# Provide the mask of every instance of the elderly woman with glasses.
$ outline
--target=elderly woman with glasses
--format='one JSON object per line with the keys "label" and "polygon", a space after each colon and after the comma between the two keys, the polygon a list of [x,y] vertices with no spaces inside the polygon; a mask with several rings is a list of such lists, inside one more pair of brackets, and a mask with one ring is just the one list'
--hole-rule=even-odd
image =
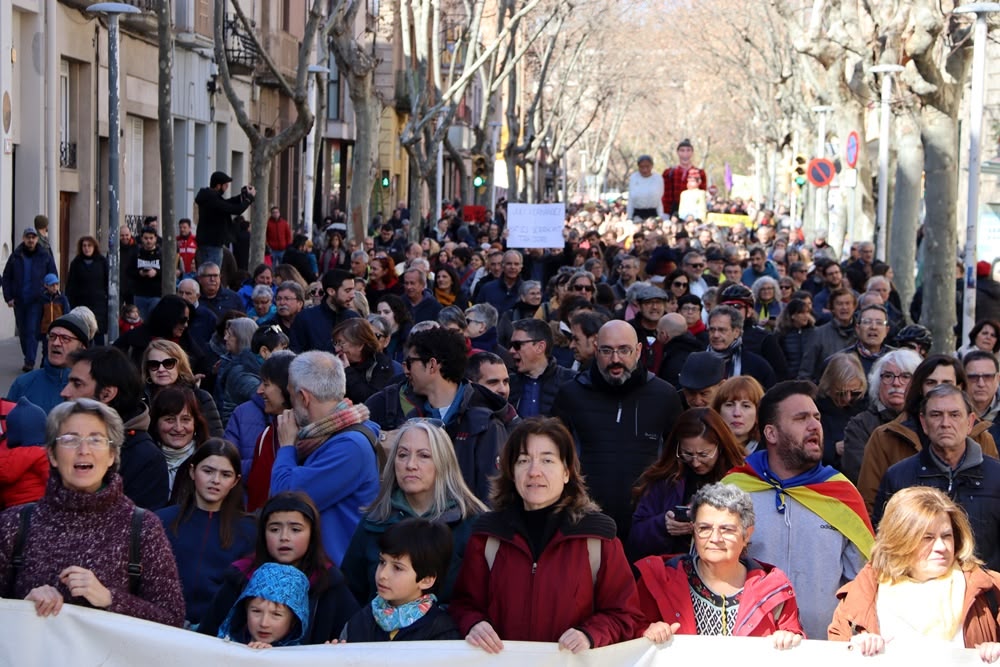
{"label": "elderly woman with glasses", "polygon": [[702,487],[720,481],[730,469],[742,465],[744,461],[744,452],[721,416],[711,408],[694,408],[681,413],[664,444],[660,458],[641,475],[633,491],[636,508],[632,518],[632,527],[628,541],[628,551],[632,561],[647,555],[681,553],[690,550],[693,525],[688,507],[693,496]]}
{"label": "elderly woman with glasses", "polygon": [[372,325],[366,319],[354,318],[338,324],[332,331],[333,344],[336,354],[344,365],[346,378],[346,397],[355,403],[363,403],[372,395],[387,386],[394,377],[403,373],[402,365],[393,361],[382,351],[382,346]]}
{"label": "elderly woman with glasses", "polygon": [[775,648],[786,649],[799,645],[804,635],[799,619],[795,595],[788,577],[779,569],[751,559],[745,554],[754,530],[755,518],[753,504],[748,493],[731,485],[715,483],[704,487],[691,498],[694,552],[676,556],[651,555],[635,563],[639,574],[638,587],[646,628],[643,635],[654,642],[664,642],[676,634],[695,635],[771,637]]}
{"label": "elderly woman with glasses", "polygon": [[388,462],[382,471],[380,491],[359,524],[344,557],[341,568],[358,602],[363,605],[369,604],[376,595],[375,574],[380,558],[378,544],[380,536],[392,526],[407,518],[418,517],[446,525],[452,531],[453,547],[449,569],[437,591],[440,602],[447,603],[459,571],[474,522],[487,508],[467,486],[462,476],[451,439],[438,420],[415,418],[404,423],[388,452]]}
{"label": "elderly woman with glasses", "polygon": [[[77,604],[178,627],[184,622],[185,604],[176,565],[161,521],[151,512],[140,511],[123,492],[122,478],[117,473],[125,430],[117,413],[98,401],[79,399],[55,406],[46,419],[46,445],[52,469],[44,496],[36,505],[13,507],[0,514],[0,590],[5,598],[31,600],[39,616],[58,615],[64,603]],[[138,541],[138,553],[130,546]],[[138,565],[139,574],[131,573]]]}

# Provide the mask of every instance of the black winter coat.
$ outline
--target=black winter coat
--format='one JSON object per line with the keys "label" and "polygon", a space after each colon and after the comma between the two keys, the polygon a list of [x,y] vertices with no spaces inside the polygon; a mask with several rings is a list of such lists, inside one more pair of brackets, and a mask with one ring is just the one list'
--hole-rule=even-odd
{"label": "black winter coat", "polygon": [[346,381],[346,397],[354,403],[363,403],[375,393],[389,385],[396,373],[392,361],[384,354],[379,352],[371,359],[359,365],[350,365],[345,369]]}
{"label": "black winter coat", "polygon": [[1000,320],[1000,282],[987,278],[977,279],[976,294],[976,311],[975,316],[977,322],[987,319],[994,320]]}
{"label": "black winter coat", "polygon": [[234,241],[237,233],[237,225],[233,221],[233,216],[242,214],[254,201],[254,197],[245,191],[226,199],[221,191],[203,187],[196,195],[195,202],[198,206],[199,214],[197,232],[197,239],[199,246],[221,247]]}
{"label": "black winter coat", "polygon": [[[559,390],[563,385],[569,382],[575,377],[576,373],[568,368],[559,365],[554,359],[550,359],[547,367],[538,380],[540,384],[539,399],[539,415],[549,415]],[[510,393],[509,402],[521,415],[520,404],[526,380],[521,373],[515,373],[510,376]]]}
{"label": "black winter coat", "polygon": [[[425,615],[408,627],[400,629],[391,641],[417,641],[456,640],[462,638],[457,627],[448,613],[435,603]],[[382,629],[375,620],[370,605],[365,605],[347,622],[339,639],[353,643],[364,642],[383,642],[390,641],[389,633]]]}
{"label": "black winter coat", "polygon": [[785,356],[775,335],[763,328],[752,323],[748,319],[745,323],[742,339],[743,343],[743,350],[751,352],[762,357],[773,370],[777,381],[782,381],[789,378],[788,367]]}
{"label": "black winter coat", "polygon": [[647,467],[656,461],[663,445],[682,409],[678,392],[668,383],[648,372],[640,365],[623,386],[613,386],[606,382],[595,364],[589,372],[578,374],[575,379],[562,387],[553,406],[552,415],[561,419],[574,435],[580,454],[581,467],[592,497],[617,524],[617,535],[625,541],[631,526],[632,506],[631,491],[638,478]]}
{"label": "black winter coat", "polygon": [[946,471],[942,469],[943,463],[932,455],[931,448],[927,446],[918,453],[891,466],[881,480],[872,514],[872,522],[876,527],[883,516],[885,505],[895,492],[907,487],[924,486],[935,488],[945,493],[966,511],[975,539],[976,555],[985,562],[986,567],[994,570],[1000,568],[1000,461],[983,455],[981,447],[970,438],[966,438],[966,456],[956,471]]}
{"label": "black winter coat", "polygon": [[675,389],[680,389],[679,382],[679,374],[687,358],[692,353],[706,350],[706,345],[688,331],[681,335],[670,339],[664,346],[658,376],[672,385]]}
{"label": "black winter coat", "polygon": [[106,333],[108,322],[108,300],[109,268],[107,260],[104,256],[95,253],[88,262],[81,254],[74,258],[70,264],[66,281],[65,293],[72,307],[85,306],[93,312],[97,320],[100,333]]}
{"label": "black winter coat", "polygon": [[120,455],[119,473],[123,481],[123,492],[139,507],[150,510],[160,509],[167,504],[169,495],[169,477],[166,461],[161,451],[147,431],[149,420],[148,412],[144,406],[141,412],[131,418],[125,417],[125,436]]}
{"label": "black winter coat", "polygon": [[311,350],[320,350],[333,353],[332,330],[339,324],[349,319],[360,317],[358,313],[352,310],[346,309],[335,311],[324,301],[318,305],[306,308],[297,315],[293,323],[290,338],[289,348],[296,353],[300,353]]}
{"label": "black winter coat", "polygon": [[802,329],[794,329],[787,332],[778,334],[778,341],[787,363],[788,379],[812,379],[803,372],[804,365],[803,361],[807,350],[811,345],[815,328],[810,326]]}

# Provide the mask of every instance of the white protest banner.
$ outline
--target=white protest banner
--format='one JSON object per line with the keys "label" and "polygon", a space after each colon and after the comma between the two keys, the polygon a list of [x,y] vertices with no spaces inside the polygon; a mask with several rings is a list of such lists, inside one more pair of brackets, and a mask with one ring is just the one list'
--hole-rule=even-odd
{"label": "white protest banner", "polygon": [[565,204],[531,204],[509,203],[507,207],[507,225],[509,232],[507,248],[563,248],[565,244],[563,233],[565,222]]}
{"label": "white protest banner", "polygon": [[22,667],[50,665],[81,667],[150,667],[185,666],[240,667],[258,665],[280,665],[284,667],[329,667],[334,664],[355,667],[440,667],[448,664],[469,667],[672,667],[679,665],[708,665],[786,667],[848,665],[863,667],[911,667],[915,665],[982,666],[977,651],[890,641],[885,655],[864,657],[841,642],[805,641],[798,647],[784,651],[774,650],[769,639],[753,638],[681,636],[664,645],[654,645],[643,639],[575,654],[560,651],[553,643],[505,642],[503,652],[493,656],[462,641],[324,645],[259,650],[188,631],[72,605],[65,605],[57,617],[38,618],[31,602],[0,600],[0,625],[4,629],[0,645],[0,665]]}

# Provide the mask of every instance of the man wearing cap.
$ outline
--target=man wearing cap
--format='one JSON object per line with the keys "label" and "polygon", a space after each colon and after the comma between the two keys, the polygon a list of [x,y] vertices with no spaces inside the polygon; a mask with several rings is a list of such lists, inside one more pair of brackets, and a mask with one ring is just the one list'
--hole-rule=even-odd
{"label": "man wearing cap", "polygon": [[976,321],[980,322],[984,320],[1000,320],[1000,282],[993,279],[990,262],[978,261],[976,269],[977,276],[976,295]]}
{"label": "man wearing cap", "polygon": [[655,374],[658,370],[662,354],[662,347],[657,338],[657,326],[661,317],[666,313],[667,294],[660,288],[650,285],[639,284],[635,293],[635,301],[638,307],[638,312],[634,318],[628,321],[635,330],[642,349],[642,360],[649,371]]}
{"label": "man wearing cap", "polygon": [[699,173],[701,183],[709,183],[704,169],[696,168],[693,163],[694,150],[691,141],[685,137],[677,146],[678,165],[667,169],[662,174],[664,183],[663,210],[667,215],[672,215],[677,213],[679,206],[681,193],[686,190],[689,171],[694,169]]}
{"label": "man wearing cap", "polygon": [[718,356],[709,351],[698,351],[687,356],[679,374],[678,381],[680,387],[685,409],[710,407],[720,386],[726,379],[726,371],[725,362]]}
{"label": "man wearing cap", "polygon": [[60,394],[68,379],[71,353],[88,346],[97,332],[97,323],[93,313],[88,308],[80,306],[52,322],[48,329],[48,352],[41,368],[26,373],[15,379],[7,394],[7,399],[14,402],[24,396],[47,412],[63,401]]}
{"label": "man wearing cap", "polygon": [[335,269],[326,272],[321,279],[326,297],[320,304],[302,310],[295,318],[291,330],[289,348],[298,353],[313,350],[320,350],[334,353],[331,331],[340,323],[348,319],[360,317],[358,313],[353,310],[355,283],[353,274],[343,270]]}
{"label": "man wearing cap", "polygon": [[775,372],[764,358],[744,348],[742,336],[743,332],[744,316],[737,308],[727,305],[720,305],[712,309],[709,315],[709,350],[725,362],[726,367],[725,378],[748,375],[757,379],[766,390],[776,383]]}
{"label": "man wearing cap", "polygon": [[21,243],[14,250],[5,266],[2,278],[2,286],[4,299],[9,307],[13,308],[23,357],[22,372],[31,371],[34,367],[37,352],[44,277],[48,274],[58,274],[52,254],[40,246],[38,232],[30,227],[24,230]]}
{"label": "man wearing cap", "polygon": [[223,263],[223,247],[234,240],[237,230],[232,217],[243,213],[254,202],[255,190],[253,186],[245,186],[238,195],[226,199],[225,195],[232,180],[226,173],[218,171],[211,174],[209,187],[200,189],[194,201],[198,206],[199,215],[198,226],[198,240],[202,261],[211,262],[219,266]]}
{"label": "man wearing cap", "polygon": [[592,496],[604,511],[615,520],[619,537],[624,540],[630,531],[632,510],[631,489],[642,472],[657,459],[664,441],[681,411],[681,403],[676,390],[666,382],[648,372],[641,362],[641,348],[634,328],[624,321],[613,320],[603,325],[597,335],[595,361],[588,372],[581,372],[571,381],[561,387],[552,408],[552,415],[561,419],[573,434],[577,443],[582,469]]}

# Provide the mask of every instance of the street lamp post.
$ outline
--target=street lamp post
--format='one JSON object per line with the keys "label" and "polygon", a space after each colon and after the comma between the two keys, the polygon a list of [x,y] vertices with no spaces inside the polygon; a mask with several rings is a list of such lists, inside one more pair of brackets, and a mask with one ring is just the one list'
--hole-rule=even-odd
{"label": "street lamp post", "polygon": [[969,159],[966,234],[964,253],[965,279],[962,326],[963,336],[968,336],[975,324],[977,269],[976,249],[979,208],[979,180],[981,168],[981,136],[984,106],[984,93],[986,69],[987,25],[987,14],[1000,11],[1000,3],[974,3],[955,8],[954,13],[975,13],[975,24],[971,99],[970,104]]}
{"label": "street lamp post", "polygon": [[877,215],[876,248],[876,258],[884,262],[886,257],[887,233],[889,149],[890,145],[889,133],[890,129],[890,107],[892,83],[892,74],[904,71],[902,66],[890,64],[873,66],[869,71],[875,74],[883,74],[881,82],[881,97],[879,147],[878,202]]}
{"label": "street lamp post", "polygon": [[316,75],[327,74],[331,71],[327,67],[318,65],[310,65],[308,69],[309,77],[307,84],[308,90],[308,106],[314,117],[314,130],[307,133],[305,139],[303,178],[304,195],[303,200],[303,221],[304,233],[311,240],[313,236],[313,214],[315,195],[315,150],[316,138],[319,134],[321,119],[315,118],[317,103],[317,90]]}
{"label": "street lamp post", "polygon": [[119,289],[120,269],[119,222],[120,214],[119,184],[120,156],[120,83],[119,60],[119,15],[141,13],[138,8],[128,4],[113,2],[105,2],[89,6],[86,11],[106,15],[108,22],[109,153],[109,250],[108,319],[107,328],[109,341],[114,341],[118,336],[118,319],[120,308],[120,293]]}
{"label": "street lamp post", "polygon": [[494,216],[496,209],[496,166],[495,168],[497,150],[499,141],[499,133],[502,123],[494,121],[489,123],[491,130],[491,140],[490,149],[492,153],[488,162],[490,166],[491,172],[489,175],[490,185],[490,217]]}
{"label": "street lamp post", "polygon": [[[834,111],[834,107],[829,105],[813,106],[812,111],[818,114],[818,125],[816,158],[824,158],[826,154],[826,133],[827,115]],[[813,224],[813,235],[820,233],[821,224],[823,226],[822,232],[825,237],[829,233],[828,214],[828,197],[821,196],[818,188],[814,188],[815,194],[815,218]]]}

